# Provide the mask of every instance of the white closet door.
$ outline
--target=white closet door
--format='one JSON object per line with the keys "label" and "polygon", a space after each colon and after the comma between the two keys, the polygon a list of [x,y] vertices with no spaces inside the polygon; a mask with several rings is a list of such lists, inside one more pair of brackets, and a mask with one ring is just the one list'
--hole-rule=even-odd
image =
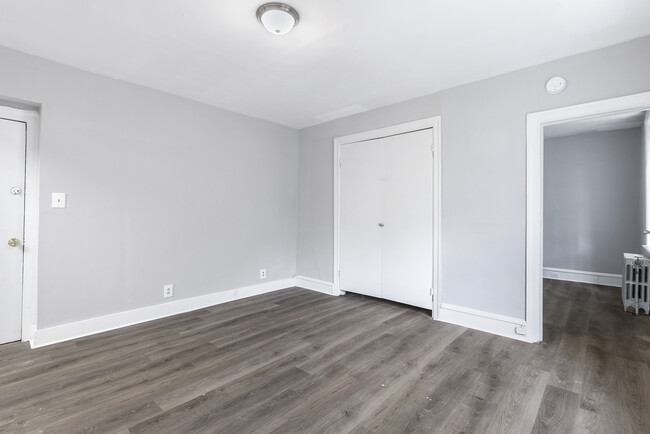
{"label": "white closet door", "polygon": [[420,131],[383,138],[382,188],[383,192],[382,209],[381,213],[384,225],[382,229],[382,297],[395,301],[428,309],[432,308],[430,289],[432,285],[433,245],[433,180],[432,129]]}
{"label": "white closet door", "polygon": [[382,148],[380,139],[349,144],[341,146],[340,190],[340,286],[342,290],[378,297],[381,297],[381,229],[378,225],[381,208],[381,190],[380,177]]}
{"label": "white closet door", "polygon": [[22,293],[23,251],[24,211],[25,150],[25,143],[26,131],[24,123],[0,118],[0,344],[21,339]]}

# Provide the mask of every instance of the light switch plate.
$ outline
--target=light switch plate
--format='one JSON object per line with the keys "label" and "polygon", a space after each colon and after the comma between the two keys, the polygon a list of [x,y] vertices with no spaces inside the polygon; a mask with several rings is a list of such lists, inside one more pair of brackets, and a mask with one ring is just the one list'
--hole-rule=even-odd
{"label": "light switch plate", "polygon": [[52,193],[52,208],[66,208],[66,194],[64,193]]}

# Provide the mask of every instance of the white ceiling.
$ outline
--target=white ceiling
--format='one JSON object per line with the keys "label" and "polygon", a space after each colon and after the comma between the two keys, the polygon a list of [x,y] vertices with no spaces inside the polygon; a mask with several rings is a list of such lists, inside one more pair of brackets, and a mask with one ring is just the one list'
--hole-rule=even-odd
{"label": "white ceiling", "polygon": [[175,94],[226,109],[300,128],[562,57],[607,46],[650,34],[650,0],[403,0],[399,2],[384,0],[287,0],[300,14],[300,22],[288,36],[272,36],[256,20],[255,11],[265,0],[0,0],[0,45],[84,69]]}
{"label": "white ceiling", "polygon": [[544,138],[556,138],[588,133],[609,131],[642,127],[645,117],[645,111],[632,112],[574,121],[567,122],[548,126],[544,128]]}

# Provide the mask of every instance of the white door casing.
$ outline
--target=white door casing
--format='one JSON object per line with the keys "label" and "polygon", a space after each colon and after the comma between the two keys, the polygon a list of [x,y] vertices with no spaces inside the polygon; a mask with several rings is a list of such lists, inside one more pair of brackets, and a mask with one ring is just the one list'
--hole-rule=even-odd
{"label": "white door casing", "polygon": [[0,119],[0,300],[0,344],[20,340],[21,338],[23,271],[23,252],[25,196],[26,132],[26,123],[14,120]]}
{"label": "white door casing", "polygon": [[[334,289],[336,294],[345,289],[376,296],[378,283],[382,286],[382,297],[432,310],[433,318],[437,317],[438,311],[440,229],[440,118],[436,117],[407,123],[335,139],[335,210]],[[367,165],[379,158],[388,163],[380,171],[379,181],[368,191],[374,191],[372,197],[384,196],[388,203],[372,216],[358,216],[358,221],[366,221],[365,232],[378,234],[388,249],[381,249],[384,257],[379,260],[365,261],[365,275],[372,275],[373,294],[368,291],[368,280],[364,281],[360,276],[349,276],[346,268],[354,275],[358,270],[348,265],[346,258],[361,256],[346,251],[346,233],[360,233],[344,226],[353,219],[345,209],[349,201],[358,210],[364,201],[350,201],[350,194],[347,187],[340,187],[351,179],[370,174],[377,180],[376,170],[361,169],[355,166],[363,151],[370,153],[371,145],[375,151],[372,157],[365,156]],[[361,284],[362,290],[349,286],[349,277]],[[369,245],[378,243],[376,236]],[[353,159],[349,157],[358,152]],[[377,283],[378,276],[383,277]]]}
{"label": "white door casing", "polygon": [[[25,182],[24,189],[24,231],[22,247],[23,259],[22,284],[22,340],[31,342],[35,333],[37,322],[38,242],[39,222],[39,170],[38,143],[40,120],[40,115],[36,109],[19,109],[0,105],[0,119],[4,119],[23,123],[26,128],[26,133],[24,161]],[[0,249],[7,243],[7,239],[0,239]]]}
{"label": "white door casing", "polygon": [[543,197],[544,127],[549,125],[634,111],[646,110],[650,108],[650,91],[631,95],[559,108],[527,114],[526,175],[526,342],[537,342],[543,340]]}
{"label": "white door casing", "polygon": [[441,300],[441,270],[440,266],[441,260],[441,236],[442,214],[441,209],[442,197],[441,193],[442,171],[441,116],[432,117],[390,126],[337,138],[333,140],[334,150],[334,210],[333,214],[334,226],[333,279],[333,291],[336,296],[342,293],[339,276],[340,264],[340,231],[340,160],[342,147],[347,144],[387,137],[394,135],[425,129],[431,129],[431,145],[433,152],[433,219],[431,223],[433,229],[432,276],[432,296],[433,301],[432,316],[436,320],[439,316],[439,308]]}

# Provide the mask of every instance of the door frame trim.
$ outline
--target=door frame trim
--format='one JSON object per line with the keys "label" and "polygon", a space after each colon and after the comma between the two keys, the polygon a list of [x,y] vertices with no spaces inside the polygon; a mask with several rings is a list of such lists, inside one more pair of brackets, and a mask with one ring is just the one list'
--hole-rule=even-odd
{"label": "door frame trim", "polygon": [[543,130],[545,126],[577,120],[587,119],[636,110],[647,110],[650,106],[650,91],[636,94],[531,113],[527,115],[526,168],[526,292],[526,340],[530,342],[538,342],[543,340],[543,184],[544,142]]}
{"label": "door frame trim", "polygon": [[23,267],[22,308],[21,329],[22,341],[32,342],[37,322],[37,303],[39,219],[39,182],[40,176],[38,152],[38,145],[40,117],[36,110],[24,110],[0,105],[0,118],[26,123],[26,137],[25,186],[24,190],[25,200],[23,247]]}
{"label": "door frame trim", "polygon": [[357,142],[369,140],[431,128],[433,139],[432,145],[433,149],[433,231],[432,298],[432,315],[434,319],[438,319],[441,296],[441,289],[440,285],[441,279],[440,266],[441,260],[440,256],[442,215],[441,208],[442,155],[441,148],[441,116],[436,116],[345,136],[335,138],[333,142],[334,148],[334,224],[333,295],[341,295],[339,274],[340,262],[340,164],[341,146]]}

